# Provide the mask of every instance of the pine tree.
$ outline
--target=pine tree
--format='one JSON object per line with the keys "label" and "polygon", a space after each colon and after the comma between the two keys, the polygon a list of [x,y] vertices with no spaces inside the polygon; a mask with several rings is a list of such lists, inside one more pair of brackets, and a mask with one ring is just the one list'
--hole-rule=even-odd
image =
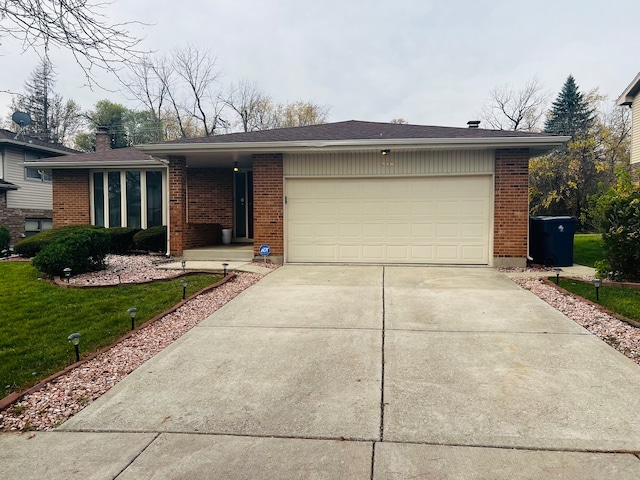
{"label": "pine tree", "polygon": [[568,135],[574,138],[579,135],[586,135],[594,122],[594,110],[590,108],[585,96],[580,92],[574,78],[571,74],[567,79],[560,93],[557,98],[553,103],[545,124],[544,132],[563,135]]}

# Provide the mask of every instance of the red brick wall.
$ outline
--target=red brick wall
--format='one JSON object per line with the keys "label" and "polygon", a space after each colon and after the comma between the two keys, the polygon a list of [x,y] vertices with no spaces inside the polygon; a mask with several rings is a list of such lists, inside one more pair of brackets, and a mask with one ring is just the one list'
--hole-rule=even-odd
{"label": "red brick wall", "polygon": [[261,154],[253,157],[254,207],[254,255],[258,256],[260,244],[268,244],[271,249],[271,255],[280,256],[284,255],[284,223],[283,158],[282,154]]}
{"label": "red brick wall", "polygon": [[528,196],[528,171],[529,153],[528,149],[505,149],[496,151],[495,166],[494,232],[494,258],[503,258],[526,259],[527,252],[529,211]]}
{"label": "red brick wall", "polygon": [[91,224],[90,205],[89,170],[85,169],[79,170],[67,170],[53,169],[53,176],[52,184],[53,196],[53,226],[58,227],[68,225]]}
{"label": "red brick wall", "polygon": [[233,228],[233,172],[231,168],[217,169],[200,169],[188,169],[187,192],[188,203],[187,222],[191,224],[209,224],[218,223],[223,228]]}
{"label": "red brick wall", "polygon": [[184,157],[173,156],[168,158],[169,162],[169,213],[170,223],[169,228],[170,254],[181,255],[184,248],[184,244],[186,217],[186,180],[187,176],[186,169],[186,161]]}

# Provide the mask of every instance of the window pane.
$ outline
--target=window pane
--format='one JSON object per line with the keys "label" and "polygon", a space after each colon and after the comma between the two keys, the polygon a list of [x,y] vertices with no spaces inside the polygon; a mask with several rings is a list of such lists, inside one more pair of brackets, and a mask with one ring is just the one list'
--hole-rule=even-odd
{"label": "window pane", "polygon": [[34,168],[30,168],[29,167],[25,168],[25,174],[26,178],[31,179],[43,180],[42,179],[41,175],[38,170],[39,169]]}
{"label": "window pane", "polygon": [[147,228],[162,225],[162,172],[156,171],[147,171],[146,176],[147,213]]}
{"label": "window pane", "polygon": [[103,227],[105,226],[104,217],[104,193],[103,172],[97,172],[93,174],[94,186],[94,209],[95,225]]}
{"label": "window pane", "polygon": [[140,172],[126,172],[126,184],[127,226],[133,228],[141,228],[141,200],[140,177]]}
{"label": "window pane", "polygon": [[49,230],[53,228],[53,223],[51,219],[42,219],[41,222],[41,227],[43,231],[45,230]]}
{"label": "window pane", "polygon": [[25,222],[25,230],[28,232],[38,232],[40,229],[40,221],[37,219],[26,219]]}
{"label": "window pane", "polygon": [[122,226],[121,205],[121,191],[120,172],[108,172],[108,195],[109,217],[109,227],[118,227]]}

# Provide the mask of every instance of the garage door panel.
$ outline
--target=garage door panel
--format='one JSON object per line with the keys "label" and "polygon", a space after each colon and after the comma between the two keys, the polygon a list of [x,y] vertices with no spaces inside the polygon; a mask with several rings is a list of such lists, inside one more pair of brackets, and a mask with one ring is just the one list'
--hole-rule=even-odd
{"label": "garage door panel", "polygon": [[491,176],[456,177],[357,178],[301,178],[289,179],[286,184],[287,208],[286,252],[288,261],[297,262],[438,263],[460,263],[487,264],[490,229]]}

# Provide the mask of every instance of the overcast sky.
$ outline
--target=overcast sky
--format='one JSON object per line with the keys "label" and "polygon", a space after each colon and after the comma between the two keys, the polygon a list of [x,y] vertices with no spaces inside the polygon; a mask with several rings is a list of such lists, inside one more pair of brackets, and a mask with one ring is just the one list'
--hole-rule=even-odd
{"label": "overcast sky", "polygon": [[[573,74],[583,93],[597,87],[614,101],[640,70],[637,53],[640,45],[640,0],[538,0],[529,3],[512,0],[402,0],[382,1],[324,0],[315,2],[296,0],[116,0],[109,9],[113,21],[138,20],[151,25],[131,28],[132,34],[144,36],[143,47],[162,53],[189,43],[204,45],[215,54],[224,85],[243,79],[253,81],[276,101],[310,100],[330,107],[329,121],[358,120],[383,121],[401,117],[414,124],[454,126],[466,126],[467,121],[476,118],[491,89],[507,82],[518,89],[535,75],[555,97],[569,74]],[[69,55],[55,50],[51,55],[57,74],[56,92],[88,109],[103,98],[132,107],[140,106],[128,101],[124,93],[85,88],[82,75]],[[5,38],[0,46],[0,90],[23,91],[24,81],[39,62],[37,56]],[[4,119],[9,112],[10,97],[0,93],[0,114]],[[115,89],[119,88],[115,81],[103,79]]]}

